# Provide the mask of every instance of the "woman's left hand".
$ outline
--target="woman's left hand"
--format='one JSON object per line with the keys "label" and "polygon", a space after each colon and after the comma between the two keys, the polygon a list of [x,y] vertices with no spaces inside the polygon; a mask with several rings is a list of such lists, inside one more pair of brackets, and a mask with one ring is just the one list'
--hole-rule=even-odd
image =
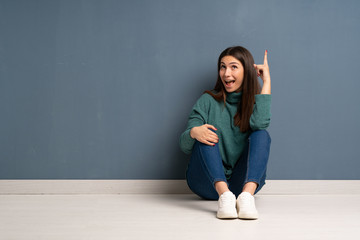
{"label": "woman's left hand", "polygon": [[264,83],[272,81],[270,79],[270,75],[268,63],[267,58],[267,51],[266,49],[264,56],[264,63],[265,64],[261,65],[254,64],[254,67],[257,73],[257,76],[261,78],[262,79]]}

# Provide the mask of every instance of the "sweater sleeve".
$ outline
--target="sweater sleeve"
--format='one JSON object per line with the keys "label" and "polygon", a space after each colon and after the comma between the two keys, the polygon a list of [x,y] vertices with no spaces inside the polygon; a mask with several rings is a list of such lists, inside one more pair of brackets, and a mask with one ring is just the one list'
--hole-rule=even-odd
{"label": "sweater sleeve", "polygon": [[258,94],[256,95],[255,96],[255,103],[254,107],[253,112],[250,118],[250,127],[253,131],[266,129],[270,125],[271,111],[270,113],[271,103],[271,95],[269,94]]}
{"label": "sweater sleeve", "polygon": [[180,147],[183,152],[187,154],[189,154],[192,152],[193,146],[195,142],[195,139],[191,138],[190,133],[190,131],[193,127],[200,126],[207,123],[208,119],[208,111],[210,104],[209,97],[212,97],[211,96],[207,94],[203,94],[198,100],[193,107],[188,119],[187,127],[185,131],[181,134],[180,139]]}

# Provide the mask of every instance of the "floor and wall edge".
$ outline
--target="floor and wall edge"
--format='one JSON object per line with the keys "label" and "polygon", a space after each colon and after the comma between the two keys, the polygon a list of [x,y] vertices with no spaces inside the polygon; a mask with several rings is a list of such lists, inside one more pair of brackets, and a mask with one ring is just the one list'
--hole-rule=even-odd
{"label": "floor and wall edge", "polygon": [[[191,193],[187,185],[185,180],[0,180],[0,194],[90,194],[177,194],[187,194]],[[267,180],[265,185],[258,195],[297,195],[320,194],[360,194],[360,180]]]}

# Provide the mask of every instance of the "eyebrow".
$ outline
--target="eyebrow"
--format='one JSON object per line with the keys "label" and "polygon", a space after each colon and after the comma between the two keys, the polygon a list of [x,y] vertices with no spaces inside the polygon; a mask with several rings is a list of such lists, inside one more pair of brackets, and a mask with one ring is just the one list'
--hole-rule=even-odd
{"label": "eyebrow", "polygon": [[[231,62],[228,64],[235,64],[239,65],[239,63],[235,62]],[[226,63],[222,62],[220,63],[224,64]]]}

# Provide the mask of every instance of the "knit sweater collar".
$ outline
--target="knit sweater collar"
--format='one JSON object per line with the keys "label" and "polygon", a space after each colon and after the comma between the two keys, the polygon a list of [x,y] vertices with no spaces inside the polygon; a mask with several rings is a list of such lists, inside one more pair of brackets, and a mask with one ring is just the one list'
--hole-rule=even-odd
{"label": "knit sweater collar", "polygon": [[241,102],[242,92],[235,92],[227,93],[226,91],[226,101],[229,103],[238,103],[240,100]]}

